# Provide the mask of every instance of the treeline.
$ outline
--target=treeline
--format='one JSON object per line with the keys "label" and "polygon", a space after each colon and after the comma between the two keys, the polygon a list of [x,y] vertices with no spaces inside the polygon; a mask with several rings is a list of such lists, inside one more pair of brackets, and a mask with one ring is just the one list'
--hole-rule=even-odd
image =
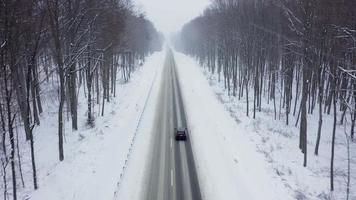
{"label": "treeline", "polygon": [[40,125],[40,114],[44,112],[46,108],[42,105],[42,98],[47,95],[42,93],[41,86],[55,87],[58,95],[58,149],[60,162],[64,159],[63,138],[64,112],[68,112],[73,130],[78,130],[78,94],[80,87],[84,90],[87,101],[87,122],[89,126],[94,126],[93,108],[97,106],[101,107],[101,115],[104,115],[105,103],[116,95],[116,85],[117,75],[121,75],[123,80],[128,81],[135,68],[143,62],[146,56],[161,48],[162,38],[151,23],[141,13],[137,13],[132,3],[128,0],[0,0],[0,128],[1,142],[0,153],[3,188],[1,188],[3,199],[11,198],[17,200],[17,189],[20,179],[24,187],[19,148],[21,148],[15,128],[21,126],[31,147],[30,154],[32,161],[32,173],[34,190],[38,187],[37,181],[33,131],[35,126]]}
{"label": "treeline", "polygon": [[[322,136],[323,114],[333,114],[334,123],[332,133],[330,182],[332,191],[334,189],[333,178],[335,135],[337,123],[343,124],[347,116],[351,122],[348,129],[349,137],[354,138],[356,114],[356,7],[356,1],[328,0],[214,0],[211,7],[205,10],[202,16],[198,17],[187,24],[183,28],[176,46],[180,50],[197,58],[203,66],[207,67],[212,73],[218,73],[223,80],[228,93],[239,98],[246,98],[246,115],[250,117],[250,106],[253,111],[252,115],[254,119],[257,112],[261,112],[263,96],[267,99],[267,103],[273,103],[274,109],[274,119],[281,115],[281,110],[284,110],[286,125],[290,124],[290,115],[297,116],[296,126],[300,127],[299,147],[304,155],[304,166],[307,166],[307,134],[317,134],[317,139],[314,154],[318,155],[319,143]],[[319,125],[317,133],[307,133],[307,115],[318,111]],[[249,105],[250,92],[253,99]]]}

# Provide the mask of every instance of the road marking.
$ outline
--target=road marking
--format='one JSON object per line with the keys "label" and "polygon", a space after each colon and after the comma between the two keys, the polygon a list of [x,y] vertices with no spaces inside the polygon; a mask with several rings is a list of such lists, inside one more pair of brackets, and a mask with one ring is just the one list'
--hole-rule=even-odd
{"label": "road marking", "polygon": [[171,187],[173,187],[173,169],[171,169]]}
{"label": "road marking", "polygon": [[172,150],[173,144],[173,140],[171,138],[171,141],[170,146]]}

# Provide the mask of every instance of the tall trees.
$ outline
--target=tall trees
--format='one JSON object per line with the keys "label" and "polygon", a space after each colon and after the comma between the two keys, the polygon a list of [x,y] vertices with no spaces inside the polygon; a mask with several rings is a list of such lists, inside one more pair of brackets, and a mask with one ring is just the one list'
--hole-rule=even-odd
{"label": "tall trees", "polygon": [[[341,108],[334,111],[341,114],[341,121],[346,115],[346,106],[350,110],[351,122],[351,135],[353,135],[355,123],[355,92],[351,89],[355,87],[355,46],[356,28],[354,20],[356,16],[354,11],[356,4],[350,1],[292,0],[285,1],[257,0],[215,0],[210,8],[205,11],[203,15],[194,19],[183,27],[177,47],[182,51],[197,58],[204,67],[208,67],[209,71],[220,74],[221,69],[226,89],[230,95],[230,83],[240,82],[236,86],[246,100],[246,114],[250,115],[249,94],[253,100],[253,117],[255,117],[261,109],[261,98],[263,90],[267,89],[267,102],[273,99],[274,109],[274,118],[277,118],[277,106],[276,97],[280,96],[280,115],[284,111],[286,115],[286,124],[290,121],[289,117],[293,101],[294,107],[293,115],[298,114],[297,122],[300,139],[299,147],[304,155],[303,165],[307,166],[307,134],[318,134],[314,152],[318,156],[321,134],[323,114],[323,105],[328,115],[337,101]],[[307,133],[308,128],[307,121],[308,113],[312,113],[316,106],[319,111],[319,127],[316,133]],[[217,73],[213,66],[218,65]],[[334,137],[335,131],[329,133]],[[234,62],[235,58],[240,62]],[[254,93],[248,93],[252,89]],[[239,99],[243,96],[239,95]]]}
{"label": "tall trees", "polygon": [[46,0],[47,14],[48,12],[49,20],[50,31],[53,43],[53,47],[54,57],[58,68],[59,80],[59,95],[58,118],[58,136],[59,158],[60,162],[64,159],[63,140],[63,111],[65,100],[65,69],[63,55],[63,47],[61,39],[63,38],[63,32],[66,31],[62,29],[63,24],[64,24],[61,20],[61,13],[64,9],[58,0]]}
{"label": "tall trees", "polygon": [[314,17],[316,2],[315,0],[307,1],[309,0],[301,0],[302,19],[302,23],[303,27],[301,32],[302,42],[303,65],[302,70],[302,86],[301,109],[300,132],[300,142],[299,146],[301,150],[304,155],[304,160],[303,165],[306,166],[307,164],[307,103],[307,96],[310,89],[311,82],[310,77],[311,71],[314,66],[313,59],[313,52],[314,50],[312,46],[313,36],[312,28],[313,30]]}
{"label": "tall trees", "polygon": [[58,132],[58,149],[60,162],[64,159],[64,127],[66,111],[71,122],[73,131],[77,130],[80,119],[78,115],[78,97],[79,91],[83,90],[87,98],[87,121],[90,126],[95,126],[94,120],[97,113],[93,111],[95,106],[101,107],[104,114],[104,102],[116,95],[116,73],[126,74],[125,81],[129,80],[131,74],[139,63],[144,62],[145,57],[154,51],[159,50],[162,44],[162,37],[148,20],[140,13],[136,13],[130,1],[124,0],[23,0],[16,1],[9,0],[0,0],[0,131],[1,137],[0,158],[4,173],[12,174],[11,181],[5,176],[3,181],[7,183],[12,181],[12,187],[7,187],[4,193],[6,199],[9,195],[8,189],[12,189],[12,198],[17,199],[17,172],[20,168],[21,163],[17,164],[15,154],[16,148],[23,147],[15,141],[14,127],[22,127],[29,144],[28,154],[31,158],[32,174],[33,186],[37,190],[37,173],[35,155],[35,127],[40,125],[41,113],[49,108],[42,106],[41,98],[46,98],[46,94],[40,93],[44,82],[58,91],[58,102],[53,102],[57,106]]}

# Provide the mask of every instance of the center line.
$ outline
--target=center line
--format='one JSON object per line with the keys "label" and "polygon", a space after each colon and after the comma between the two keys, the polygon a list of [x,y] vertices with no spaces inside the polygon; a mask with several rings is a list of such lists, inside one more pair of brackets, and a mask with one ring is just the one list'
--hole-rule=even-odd
{"label": "center line", "polygon": [[173,141],[172,139],[170,144],[171,150],[173,145]]}
{"label": "center line", "polygon": [[173,187],[173,170],[171,168],[171,187]]}

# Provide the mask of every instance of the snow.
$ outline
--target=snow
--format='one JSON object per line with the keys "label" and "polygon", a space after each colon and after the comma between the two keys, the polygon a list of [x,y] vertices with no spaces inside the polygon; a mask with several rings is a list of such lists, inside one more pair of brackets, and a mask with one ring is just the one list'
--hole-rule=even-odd
{"label": "snow", "polygon": [[[335,192],[330,194],[329,181],[329,174],[332,121],[332,116],[324,116],[324,122],[320,147],[319,156],[314,156],[313,153],[318,123],[317,112],[308,116],[308,167],[302,167],[303,156],[298,147],[299,138],[298,129],[292,125],[286,126],[282,111],[281,120],[273,120],[273,104],[269,105],[264,101],[262,112],[256,113],[256,119],[246,117],[246,101],[243,97],[239,102],[237,97],[228,96],[224,88],[224,83],[218,81],[218,77],[208,72],[198,64],[195,60],[180,53],[175,52],[181,86],[189,124],[194,154],[198,170],[198,175],[204,199],[269,199],[273,200],[284,199],[346,199],[346,177],[347,163],[346,142],[343,127],[339,126],[337,130],[337,138],[335,162]],[[351,167],[351,199],[356,199],[356,186],[352,186],[356,179],[355,171],[356,167],[356,160],[352,158]],[[351,152],[356,152],[356,145],[353,141],[350,146]],[[294,124],[296,117],[291,117],[290,121]]]}
{"label": "snow", "polygon": [[[257,199],[274,200],[303,199],[346,199],[346,176],[347,164],[346,143],[343,126],[337,126],[335,166],[335,193],[329,193],[329,169],[330,159],[332,116],[324,115],[324,121],[319,156],[313,156],[314,145],[317,129],[317,112],[308,116],[308,167],[302,167],[303,156],[298,147],[298,128],[294,127],[295,117],[291,116],[290,121],[292,125],[285,126],[283,111],[280,120],[273,120],[273,106],[263,101],[263,111],[256,113],[256,120],[245,116],[245,97],[238,101],[236,97],[228,96],[223,83],[218,81],[217,75],[212,75],[198,64],[194,59],[174,51],[189,128],[192,145],[203,200]],[[117,82],[117,96],[105,105],[105,115],[101,118],[99,107],[95,106],[95,127],[91,128],[85,125],[86,113],[86,99],[83,91],[79,91],[79,113],[80,125],[78,131],[71,131],[69,116],[65,125],[65,158],[63,162],[58,162],[57,114],[56,91],[53,87],[43,88],[46,98],[43,99],[43,104],[48,112],[41,115],[41,125],[35,128],[35,146],[39,186],[38,191],[33,191],[31,184],[31,167],[28,143],[22,142],[20,147],[26,188],[19,186],[19,199],[41,200],[46,199],[57,200],[84,199],[89,200],[93,199],[136,200],[144,198],[144,189],[147,185],[149,151],[152,139],[151,134],[161,81],[165,49],[149,57],[143,67],[137,69],[128,83]],[[351,200],[356,200],[356,173],[356,162],[352,153],[356,151],[356,143],[351,142]],[[25,141],[19,127],[19,141]]]}
{"label": "snow", "polygon": [[[79,130],[75,132],[71,130],[69,120],[66,124],[65,133],[65,158],[63,162],[58,162],[57,137],[57,129],[55,109],[55,105],[51,105],[52,99],[45,103],[48,107],[53,106],[53,112],[46,113],[41,118],[42,125],[35,129],[35,142],[36,156],[38,167],[39,189],[33,192],[30,186],[21,191],[21,199],[27,199],[36,200],[49,199],[53,200],[60,199],[84,199],[88,200],[107,199],[113,199],[120,186],[127,169],[130,162],[131,153],[137,151],[136,148],[146,141],[136,138],[147,137],[142,134],[147,134],[143,130],[151,120],[153,110],[144,111],[145,105],[154,100],[147,100],[157,91],[149,89],[157,82],[159,71],[163,61],[164,52],[158,52],[149,57],[143,67],[137,69],[129,82],[125,84],[117,82],[117,96],[105,105],[105,115],[102,117],[98,116],[99,111],[96,112],[95,127],[91,128],[85,125],[86,100],[81,92],[79,96],[79,115],[81,120]],[[30,173],[30,165],[26,162],[29,158],[25,159],[26,166],[26,173]],[[140,144],[136,146],[136,142]]]}
{"label": "snow", "polygon": [[[132,152],[131,157],[129,161],[127,170],[123,177],[122,182],[117,190],[117,194],[113,200],[139,200],[144,198],[144,191],[148,184],[149,166],[150,162],[149,161],[150,156],[149,155],[152,144],[153,137],[151,137],[154,124],[154,120],[157,108],[157,104],[159,96],[161,82],[162,80],[162,71],[164,64],[164,59],[162,56],[160,61],[156,62],[157,68],[157,74],[155,79],[151,87],[150,97],[147,100],[146,108],[142,116],[142,122],[140,125],[138,133],[139,136],[136,141],[135,147]],[[167,52],[164,49],[163,52]]]}
{"label": "snow", "polygon": [[206,79],[199,70],[194,61],[179,53],[175,53],[179,77],[190,130],[190,135],[197,166],[198,175],[204,199],[277,199],[291,199],[279,182],[270,178],[264,167],[263,157],[255,152],[251,143],[244,135],[244,131],[236,123],[225,110],[222,104],[218,102]]}

